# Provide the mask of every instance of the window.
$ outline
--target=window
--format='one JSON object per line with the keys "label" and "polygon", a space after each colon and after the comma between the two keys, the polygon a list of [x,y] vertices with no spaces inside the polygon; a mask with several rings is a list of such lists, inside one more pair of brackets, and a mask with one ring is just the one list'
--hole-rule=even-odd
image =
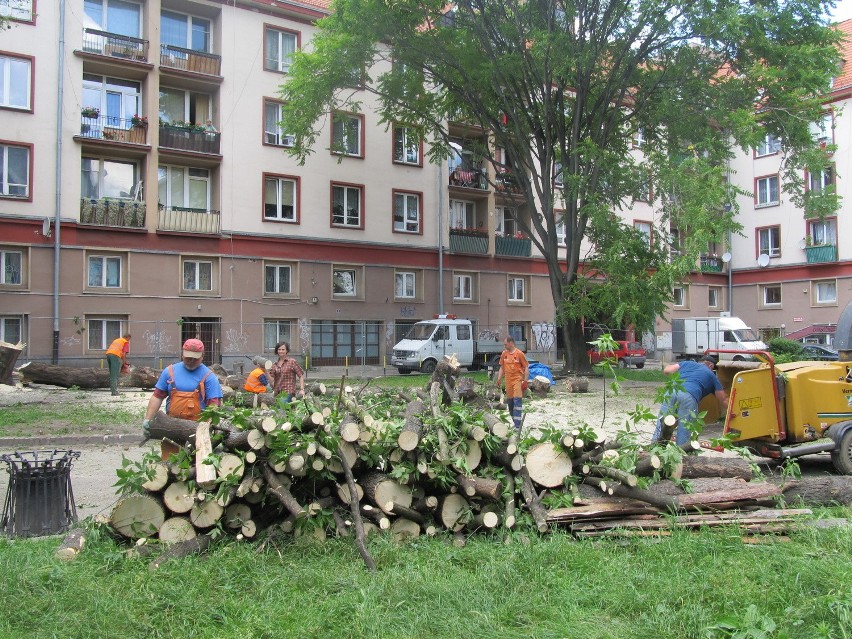
{"label": "window", "polygon": [[526,342],[526,337],[528,332],[526,323],[518,322],[508,322],[508,335],[512,337],[517,342]]}
{"label": "window", "polygon": [[394,192],[393,232],[417,233],[421,233],[421,195],[416,193],[398,192]]}
{"label": "window", "polygon": [[285,133],[278,123],[283,119],[282,112],[282,103],[266,100],[264,103],[264,143],[266,144],[287,147],[293,147],[295,140],[293,135]]}
{"label": "window", "polygon": [[84,157],[81,163],[81,197],[91,199],[111,198],[132,200],[137,182],[138,168],[136,163]]}
{"label": "window", "polygon": [[834,171],[833,166],[829,166],[820,171],[808,173],[808,190],[818,192],[825,190],[834,185]]}
{"label": "window", "polygon": [[289,69],[293,55],[298,48],[299,44],[299,35],[297,32],[285,31],[270,27],[264,29],[264,70],[286,73]]}
{"label": "window", "polygon": [[23,330],[24,324],[23,317],[19,316],[0,316],[0,340],[12,344],[17,344],[24,341],[24,335]]}
{"label": "window", "polygon": [[832,112],[828,111],[823,113],[817,122],[810,124],[810,130],[812,138],[820,145],[829,144],[833,142],[833,117]]}
{"label": "window", "polygon": [[449,203],[449,225],[450,229],[472,229],[477,228],[475,212],[475,204],[472,202],[451,199]]}
{"label": "window", "polygon": [[668,239],[670,258],[673,260],[677,258],[681,255],[682,244],[681,235],[679,229],[674,227],[670,227]]}
{"label": "window", "polygon": [[836,280],[812,281],[811,289],[814,295],[814,304],[819,305],[837,305],[837,287]]}
{"label": "window", "polygon": [[409,164],[418,166],[422,164],[421,155],[421,146],[412,129],[401,125],[396,125],[393,129],[393,161],[397,163]]}
{"label": "window", "polygon": [[22,251],[16,250],[4,249],[0,248],[0,266],[3,268],[0,271],[0,285],[15,286],[19,286],[23,285],[23,276],[24,256]]}
{"label": "window", "polygon": [[293,269],[292,265],[286,264],[265,264],[265,286],[264,291],[266,295],[289,295],[293,293]]}
{"label": "window", "polygon": [[832,218],[833,219],[815,220],[809,221],[808,228],[812,246],[828,245],[836,245],[836,220]]}
{"label": "window", "polygon": [[90,288],[107,288],[120,289],[122,286],[122,260],[121,256],[99,255],[89,255],[87,267],[87,286]]}
{"label": "window", "polygon": [[82,107],[97,109],[99,116],[95,118],[84,118],[82,122],[90,127],[130,128],[132,116],[141,112],[140,103],[141,86],[139,82],[116,78],[84,73],[83,78]]}
{"label": "window", "polygon": [[496,224],[495,232],[506,237],[519,237],[521,233],[517,219],[518,212],[515,207],[497,206],[495,210]]}
{"label": "window", "polygon": [[183,290],[186,292],[213,292],[213,261],[186,259],[183,262]]}
{"label": "window", "polygon": [[673,303],[675,307],[682,308],[688,308],[688,286],[678,286],[673,288]]}
{"label": "window", "polygon": [[332,226],[338,226],[356,228],[363,228],[362,213],[362,187],[339,185],[332,185]]}
{"label": "window", "polygon": [[554,213],[556,223],[555,225],[556,229],[555,229],[557,241],[557,245],[560,247],[565,247],[567,237],[566,226],[564,220],[564,211],[555,210]]}
{"label": "window", "polygon": [[510,276],[508,279],[508,302],[526,302],[526,282],[525,278],[521,277]]}
{"label": "window", "polygon": [[755,155],[758,157],[775,154],[781,149],[781,139],[770,133],[767,133],[764,139],[759,143],[755,149]]}
{"label": "window", "polygon": [[755,186],[755,196],[756,206],[761,207],[765,206],[778,205],[780,201],[779,194],[779,179],[777,175],[773,175],[756,179]]}
{"label": "window", "polygon": [[772,257],[779,257],[781,253],[780,244],[780,226],[773,226],[757,229],[758,245],[758,255],[762,254],[766,254]]}
{"label": "window", "polygon": [[644,129],[640,127],[634,134],[632,140],[632,144],[634,148],[640,148],[644,146],[646,141]]}
{"label": "window", "polygon": [[33,21],[33,0],[0,0],[0,16],[7,18],[11,20],[27,22]]}
{"label": "window", "polygon": [[124,332],[122,327],[125,320],[118,318],[87,318],[88,350],[103,350],[107,349],[113,340],[121,336]]}
{"label": "window", "polygon": [[158,196],[160,205],[170,209],[188,209],[205,212],[211,211],[210,178],[210,173],[208,169],[173,166],[158,166]]}
{"label": "window", "polygon": [[562,189],[564,186],[564,180],[562,163],[558,162],[554,162],[553,177],[553,184],[554,188]]}
{"label": "window", "polygon": [[763,285],[760,287],[761,299],[761,307],[780,307],[782,299],[782,290],[780,284],[774,284],[770,285]]}
{"label": "window", "polygon": [[87,18],[84,22],[84,26],[110,32],[108,33],[140,38],[141,5],[125,0],[84,0],[84,11]]}
{"label": "window", "polygon": [[453,273],[453,299],[457,302],[471,302],[475,301],[476,291],[476,283],[474,274],[466,273]]}
{"label": "window", "polygon": [[416,273],[408,271],[397,271],[395,274],[395,298],[407,300],[412,300],[416,298],[417,286],[416,288],[417,280]]}
{"label": "window", "polygon": [[264,319],[264,351],[269,352],[274,352],[275,345],[282,341],[287,341],[293,347],[291,340],[292,330],[292,324],[291,320],[277,319]]}
{"label": "window", "polygon": [[196,123],[204,123],[212,119],[212,96],[208,94],[166,87],[161,87],[159,91],[159,118],[163,123],[172,124],[187,122]]}
{"label": "window", "polygon": [[162,10],[161,15],[161,32],[160,37],[161,45],[170,45],[195,51],[211,52],[211,24],[210,20],[198,17],[175,13],[170,11]]}
{"label": "window", "polygon": [[[32,63],[31,59],[13,57],[3,54],[0,58],[0,107],[22,109],[31,109]],[[2,0],[0,0],[0,15],[2,15]]]}
{"label": "window", "polygon": [[359,298],[363,297],[362,286],[363,269],[358,267],[332,267],[332,293],[334,298]]}
{"label": "window", "polygon": [[7,144],[0,144],[0,197],[30,198],[30,176],[31,152],[29,146],[18,146]]}
{"label": "window", "polygon": [[721,307],[721,288],[719,287],[710,286],[708,289],[708,307],[713,309]]}
{"label": "window", "polygon": [[338,113],[333,115],[331,149],[332,153],[345,155],[355,157],[363,157],[362,148],[362,116]]}
{"label": "window", "polygon": [[264,179],[264,221],[298,222],[298,179],[266,175]]}
{"label": "window", "polygon": [[652,234],[652,226],[651,222],[639,220],[634,220],[633,225],[634,229],[638,231],[644,238],[646,245],[650,248],[651,244]]}

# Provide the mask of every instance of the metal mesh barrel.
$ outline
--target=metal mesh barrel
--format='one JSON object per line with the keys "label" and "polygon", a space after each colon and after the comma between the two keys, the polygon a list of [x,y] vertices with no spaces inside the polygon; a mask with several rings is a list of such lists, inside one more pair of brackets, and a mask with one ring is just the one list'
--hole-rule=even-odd
{"label": "metal mesh barrel", "polygon": [[73,451],[46,450],[42,451],[20,452],[0,455],[0,460],[6,462],[10,476],[0,527],[0,531],[11,537],[34,537],[54,534],[66,531],[77,518],[70,476],[73,459],[79,458],[80,452]]}

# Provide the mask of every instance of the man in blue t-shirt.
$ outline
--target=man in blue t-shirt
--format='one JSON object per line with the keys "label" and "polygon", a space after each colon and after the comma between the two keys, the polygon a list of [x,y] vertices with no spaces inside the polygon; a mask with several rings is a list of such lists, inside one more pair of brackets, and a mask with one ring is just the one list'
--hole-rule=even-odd
{"label": "man in blue t-shirt", "polygon": [[658,441],[663,429],[662,418],[667,415],[676,415],[678,419],[676,442],[680,446],[691,440],[691,434],[686,425],[697,421],[698,407],[701,400],[707,395],[714,394],[719,402],[722,415],[726,412],[728,396],[715,374],[715,360],[711,355],[706,355],[697,362],[687,361],[667,365],[662,369],[665,374],[679,373],[684,390],[671,392],[666,396],[661,406],[652,442]]}

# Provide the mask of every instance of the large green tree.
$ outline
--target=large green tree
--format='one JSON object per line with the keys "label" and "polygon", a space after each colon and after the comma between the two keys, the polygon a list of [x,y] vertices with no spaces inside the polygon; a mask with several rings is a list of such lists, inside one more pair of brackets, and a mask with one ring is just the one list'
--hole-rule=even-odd
{"label": "large green tree", "polygon": [[[333,109],[362,110],[366,93],[385,123],[400,122],[417,128],[432,161],[445,161],[450,151],[448,122],[464,122],[491,133],[491,140],[476,151],[498,171],[510,167],[530,213],[517,221],[546,259],[553,299],[566,346],[566,366],[577,370],[586,364],[582,319],[605,316],[648,330],[670,301],[674,284],[685,279],[710,241],[721,241],[736,231],[736,192],[727,179],[728,162],[737,147],[750,148],[770,133],[783,139],[785,189],[812,215],[823,215],[838,205],[831,193],[804,192],[802,167],[825,167],[826,153],[814,144],[808,125],[820,117],[820,100],[838,69],[837,34],[823,18],[830,3],[823,0],[690,0],[464,0],[450,5],[444,0],[336,0],[305,52],[297,53],[281,93],[286,102],[282,127],[297,139],[292,153],[304,163]],[[620,211],[633,205],[637,194],[650,188],[658,230],[649,238],[621,221]],[[678,251],[672,251],[669,229],[679,230]],[[566,248],[560,248],[558,225],[563,225]],[[633,146],[641,138],[641,153]]]}

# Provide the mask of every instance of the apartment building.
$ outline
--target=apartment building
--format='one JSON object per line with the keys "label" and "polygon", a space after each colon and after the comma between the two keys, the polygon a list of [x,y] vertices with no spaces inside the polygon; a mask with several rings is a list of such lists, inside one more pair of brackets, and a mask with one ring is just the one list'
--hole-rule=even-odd
{"label": "apartment building", "polygon": [[530,240],[518,236],[507,211],[517,197],[508,179],[486,178],[465,147],[482,132],[459,128],[455,154],[440,167],[428,163],[403,126],[381,127],[366,95],[363,113],[332,113],[325,125],[325,141],[301,167],[284,153],[292,139],[279,126],[278,88],[286,78],[292,52],[310,44],[316,20],[328,12],[325,0],[251,0],[238,5],[202,0],[65,0],[57,6],[34,0],[14,0],[13,27],[0,36],[0,259],[0,340],[27,342],[26,359],[96,366],[113,337],[130,331],[132,361],[156,366],[175,356],[184,338],[198,335],[208,346],[207,361],[234,365],[284,339],[312,365],[353,363],[383,364],[393,344],[416,321],[440,312],[473,319],[481,335],[514,335],[545,361],[554,357],[553,307],[543,263],[533,257]]}

